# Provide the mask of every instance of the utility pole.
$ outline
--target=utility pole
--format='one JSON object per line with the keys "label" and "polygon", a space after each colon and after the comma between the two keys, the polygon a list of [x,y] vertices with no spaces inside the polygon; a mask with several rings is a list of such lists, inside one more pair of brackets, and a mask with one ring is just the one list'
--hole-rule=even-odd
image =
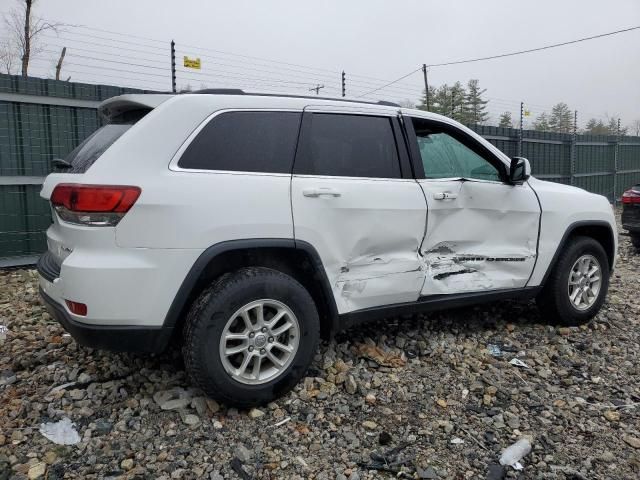
{"label": "utility pole", "polygon": [[524,110],[524,102],[521,102],[520,109],[520,126],[518,134],[518,156],[522,156],[523,132]]}
{"label": "utility pole", "polygon": [[171,44],[171,65],[172,87],[172,92],[176,92],[177,91],[176,84],[176,62],[175,47],[175,43],[172,39]]}
{"label": "utility pole", "polygon": [[315,87],[310,88],[309,91],[315,91],[317,96],[318,95],[319,95],[320,88],[321,89],[326,87],[323,85],[317,84],[317,86]]}
{"label": "utility pole", "polygon": [[341,78],[341,87],[342,97],[345,97],[346,95],[346,80],[345,71],[342,71]]}
{"label": "utility pole", "polygon": [[424,79],[425,89],[426,101],[426,105],[427,111],[430,111],[430,101],[429,90],[428,79],[427,68],[426,64],[423,64],[422,69]]}

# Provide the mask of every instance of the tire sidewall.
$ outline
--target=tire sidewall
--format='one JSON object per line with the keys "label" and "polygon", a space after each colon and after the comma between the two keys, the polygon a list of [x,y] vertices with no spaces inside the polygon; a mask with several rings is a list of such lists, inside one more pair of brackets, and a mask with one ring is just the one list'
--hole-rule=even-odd
{"label": "tire sidewall", "polygon": [[[209,384],[214,386],[216,392],[212,392],[216,397],[219,392],[229,399],[238,399],[235,403],[258,404],[267,402],[281,395],[293,387],[304,375],[315,353],[319,335],[319,324],[318,315],[310,295],[301,285],[292,278],[280,274],[267,277],[260,275],[250,276],[210,297],[205,307],[200,313],[204,328],[200,329],[194,348],[195,360],[200,364]],[[223,366],[220,354],[220,339],[227,323],[233,314],[244,305],[259,299],[268,299],[277,300],[288,306],[298,319],[300,334],[298,349],[293,360],[286,370],[271,381],[258,385],[243,384],[233,379]]]}
{"label": "tire sidewall", "polygon": [[[581,323],[589,320],[599,311],[605,300],[608,289],[610,268],[608,259],[604,250],[600,244],[594,240],[589,238],[580,238],[579,240],[571,244],[568,249],[566,255],[563,256],[558,267],[558,275],[556,297],[561,318],[568,320],[568,323]],[[601,272],[601,283],[599,295],[594,304],[585,310],[579,310],[574,307],[569,299],[568,288],[568,280],[573,266],[578,259],[584,255],[591,255],[595,257],[600,264]]]}

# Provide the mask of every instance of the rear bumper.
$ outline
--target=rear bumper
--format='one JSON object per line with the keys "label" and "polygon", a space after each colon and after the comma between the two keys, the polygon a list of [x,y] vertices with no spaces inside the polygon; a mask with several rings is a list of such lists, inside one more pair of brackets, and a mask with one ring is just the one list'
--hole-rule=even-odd
{"label": "rear bumper", "polygon": [[62,325],[65,330],[73,337],[78,344],[91,348],[123,352],[160,352],[166,349],[174,328],[128,326],[124,325],[90,325],[72,319],[64,307],[48,295],[40,287],[40,294],[43,302],[51,316]]}

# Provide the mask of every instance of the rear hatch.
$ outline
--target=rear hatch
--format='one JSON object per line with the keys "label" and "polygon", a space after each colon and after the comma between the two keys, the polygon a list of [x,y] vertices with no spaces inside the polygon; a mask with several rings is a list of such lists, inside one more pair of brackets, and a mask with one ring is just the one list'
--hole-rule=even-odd
{"label": "rear hatch", "polygon": [[63,159],[54,160],[54,167],[57,171],[46,177],[40,196],[51,202],[53,223],[47,232],[48,253],[40,260],[43,265],[53,277],[66,257],[78,247],[95,249],[113,248],[115,241],[114,227],[135,201],[140,193],[136,186],[124,185],[103,185],[96,182],[96,178],[88,175],[92,166],[99,162],[104,153],[119,140],[159,104],[171,97],[170,95],[125,95],[104,101],[99,108],[100,113],[107,119],[107,123],[94,132]]}

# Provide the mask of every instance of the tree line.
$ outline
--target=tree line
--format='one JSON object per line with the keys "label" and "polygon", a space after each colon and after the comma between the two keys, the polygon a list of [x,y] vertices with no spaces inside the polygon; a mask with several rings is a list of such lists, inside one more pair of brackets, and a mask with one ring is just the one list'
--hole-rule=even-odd
{"label": "tree line", "polygon": [[483,97],[487,89],[480,88],[479,79],[472,79],[467,82],[466,86],[459,81],[452,85],[443,84],[438,87],[434,86],[429,86],[428,96],[425,90],[419,104],[414,106],[417,108],[450,117],[457,121],[467,124],[483,124],[488,120],[489,116],[487,109],[488,100]]}
{"label": "tree line", "polygon": [[[615,117],[609,117],[605,123],[602,119],[590,118],[582,129],[574,125],[576,120],[575,114],[566,103],[560,102],[553,106],[550,113],[544,112],[540,113],[535,119],[532,124],[533,129],[539,131],[548,131],[562,133],[573,133],[574,129],[578,132],[583,134],[600,135],[627,135],[631,129],[633,135],[640,135],[640,120],[637,120],[631,127],[623,127]],[[508,111],[501,114],[499,121],[499,126],[513,128],[514,124],[511,112]]]}
{"label": "tree line", "polygon": [[[445,84],[438,86],[430,85],[428,97],[425,89],[421,98],[417,105],[410,101],[404,102],[405,106],[412,107],[440,114],[451,118],[464,124],[486,124],[489,120],[490,116],[487,110],[489,100],[485,98],[486,89],[480,87],[479,79],[470,79],[465,86],[460,80],[451,85]],[[538,131],[548,131],[562,133],[572,133],[574,129],[574,113],[566,103],[560,102],[553,106],[550,112],[542,112],[532,121],[531,128]],[[577,128],[578,133],[597,135],[631,135],[640,136],[640,119],[635,121],[632,125],[618,128],[618,119],[614,117],[608,117],[606,121],[595,118],[589,119],[584,128]],[[511,111],[505,111],[499,117],[497,126],[508,128],[520,128],[519,112],[516,113],[517,119]]]}

